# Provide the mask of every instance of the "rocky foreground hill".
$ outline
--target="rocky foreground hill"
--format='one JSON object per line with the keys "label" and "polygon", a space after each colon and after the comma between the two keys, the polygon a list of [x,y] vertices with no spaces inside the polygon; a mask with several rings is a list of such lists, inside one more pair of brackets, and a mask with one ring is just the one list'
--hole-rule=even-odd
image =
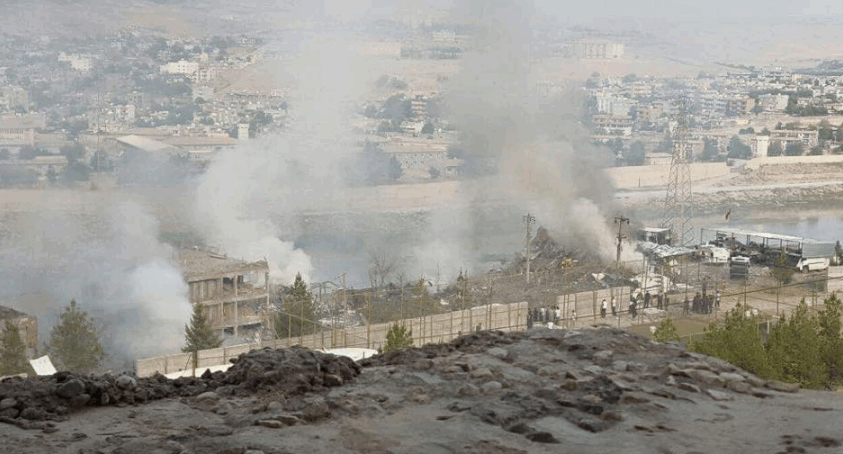
{"label": "rocky foreground hill", "polygon": [[765,381],[720,360],[688,352],[678,345],[660,344],[617,329],[600,327],[579,331],[537,329],[519,333],[481,332],[464,336],[448,344],[392,352],[357,362],[301,348],[256,351],[241,356],[229,371],[172,381],[160,376],[144,379],[127,376],[82,377],[64,373],[29,380],[9,379],[0,384],[0,426],[4,453],[187,453],[238,454],[323,452],[328,453],[610,453],[765,453],[840,452],[843,437],[837,425],[843,410],[843,398],[834,393],[799,390],[795,386]]}

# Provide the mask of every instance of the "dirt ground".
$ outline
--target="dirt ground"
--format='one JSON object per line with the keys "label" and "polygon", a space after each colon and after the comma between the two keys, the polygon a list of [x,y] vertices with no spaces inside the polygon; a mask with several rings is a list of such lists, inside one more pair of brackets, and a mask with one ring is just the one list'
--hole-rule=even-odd
{"label": "dirt ground", "polygon": [[776,382],[765,382],[722,361],[683,351],[678,345],[659,344],[615,328],[599,328],[580,331],[536,329],[520,333],[479,332],[445,344],[394,352],[362,361],[361,375],[335,386],[300,392],[287,388],[267,389],[240,397],[213,392],[118,407],[85,407],[64,419],[22,429],[11,424],[0,424],[5,452],[26,453],[61,452],[88,453],[254,453],[334,452],[339,453],[438,453],[647,452],[672,453],[743,452],[750,453],[835,452],[841,445],[836,415],[843,410],[843,398],[834,393],[801,390]]}

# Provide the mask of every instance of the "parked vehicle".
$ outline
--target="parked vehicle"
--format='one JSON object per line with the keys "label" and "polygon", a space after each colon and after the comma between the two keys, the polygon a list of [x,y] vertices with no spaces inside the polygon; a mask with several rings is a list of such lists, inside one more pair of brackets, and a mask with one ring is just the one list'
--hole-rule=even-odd
{"label": "parked vehicle", "polygon": [[817,271],[824,270],[828,269],[830,263],[830,259],[826,258],[801,258],[795,267],[800,270],[804,273],[811,271]]}

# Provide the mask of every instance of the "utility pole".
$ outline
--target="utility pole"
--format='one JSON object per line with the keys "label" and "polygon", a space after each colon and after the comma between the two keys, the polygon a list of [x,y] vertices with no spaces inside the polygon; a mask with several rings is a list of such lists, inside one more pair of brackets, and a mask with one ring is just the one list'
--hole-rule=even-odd
{"label": "utility pole", "polygon": [[532,238],[531,230],[532,224],[536,218],[528,213],[522,217],[523,221],[526,227],[526,243],[525,247],[526,265],[526,283],[530,285],[530,246]]}
{"label": "utility pole", "polygon": [[341,276],[341,280],[343,292],[343,299],[344,313],[346,316],[348,312],[347,299],[346,276],[346,273],[342,273]]}
{"label": "utility pole", "polygon": [[621,257],[622,249],[622,241],[627,238],[622,234],[622,228],[625,222],[628,227],[630,220],[622,215],[614,217],[614,223],[618,224],[617,245],[617,254],[616,258],[618,269],[620,266]]}

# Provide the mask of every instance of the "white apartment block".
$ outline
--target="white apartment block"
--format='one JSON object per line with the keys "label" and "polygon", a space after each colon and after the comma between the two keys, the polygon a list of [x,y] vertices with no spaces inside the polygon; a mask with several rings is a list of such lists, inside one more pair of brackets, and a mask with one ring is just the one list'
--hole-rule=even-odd
{"label": "white apartment block", "polygon": [[176,62],[171,62],[160,66],[160,73],[165,74],[171,74],[192,75],[196,73],[199,69],[199,65],[197,62],[193,62],[184,60],[181,60]]}

